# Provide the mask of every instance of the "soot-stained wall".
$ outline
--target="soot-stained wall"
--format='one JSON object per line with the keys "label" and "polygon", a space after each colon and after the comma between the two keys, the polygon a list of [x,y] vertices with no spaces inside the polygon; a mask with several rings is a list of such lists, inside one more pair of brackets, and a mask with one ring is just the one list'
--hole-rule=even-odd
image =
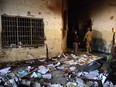
{"label": "soot-stained wall", "polygon": [[[0,15],[4,15],[2,14],[9,15],[29,17],[38,18],[43,18],[44,22],[44,28],[46,40],[45,39],[45,44],[49,45],[48,46],[48,51],[49,57],[60,54],[62,52],[61,48],[62,38],[62,0],[0,0]],[[4,58],[0,58],[1,61],[15,61],[22,60],[26,59],[31,58],[30,55],[36,58],[39,58],[46,57],[46,45],[41,47],[35,48],[20,48],[4,49],[0,49],[3,50],[5,53]],[[1,16],[0,19],[0,32],[2,29],[1,20]],[[3,54],[2,51],[1,54]]]}
{"label": "soot-stained wall", "polygon": [[100,0],[102,1],[97,1],[92,3],[90,7],[90,17],[92,21],[93,35],[93,48],[100,51],[110,53],[111,51],[112,43],[113,35],[112,28],[116,28],[116,1],[114,0]]}
{"label": "soot-stained wall", "polygon": [[[93,50],[94,50],[110,53],[111,51],[113,35],[112,28],[116,28],[116,0],[85,0],[87,1],[83,0],[77,0],[77,1],[75,0],[75,1],[71,7],[70,10],[70,17],[68,18],[72,19],[71,21],[71,23],[72,21],[71,26],[77,26],[77,27],[81,34],[81,36],[81,41],[83,44],[83,38],[82,37],[84,37],[85,30],[84,30],[85,28],[84,23],[85,21],[90,19],[92,23],[92,24],[91,28],[92,26],[93,37],[92,46]],[[69,5],[71,5],[70,2]],[[68,0],[70,1],[72,0]],[[74,4],[75,3],[77,4]]]}

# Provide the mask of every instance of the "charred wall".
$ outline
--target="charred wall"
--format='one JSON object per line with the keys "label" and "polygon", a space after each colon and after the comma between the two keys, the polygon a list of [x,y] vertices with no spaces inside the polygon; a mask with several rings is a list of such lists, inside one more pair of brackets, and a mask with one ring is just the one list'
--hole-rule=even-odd
{"label": "charred wall", "polygon": [[[84,34],[86,30],[86,28],[84,24],[85,24],[84,22],[90,19],[91,19],[92,25],[91,24],[93,35],[93,45],[92,43],[93,50],[94,50],[110,53],[111,51],[113,35],[112,28],[115,27],[116,27],[116,1],[114,0],[85,0],[87,1],[83,0],[74,0],[76,1],[71,3],[73,3],[73,7],[72,5],[69,11],[70,11],[70,17],[69,17],[71,24],[70,22],[70,27],[72,26],[76,26],[77,29],[78,27],[80,34],[80,40],[82,44],[84,42],[82,41],[84,36]],[[68,0],[70,1],[72,0]],[[77,4],[74,4],[75,3]]]}
{"label": "charred wall", "polygon": [[[44,30],[46,39],[44,43],[48,45],[48,51],[49,57],[60,54],[62,52],[61,48],[62,38],[62,26],[63,28],[62,21],[62,0],[1,0],[0,3],[0,15],[6,14],[4,15],[20,16],[36,18],[43,18],[44,22]],[[27,55],[32,55],[36,58],[39,58],[46,57],[46,47],[44,44],[44,46],[36,48],[17,48],[3,49],[3,52],[4,50],[6,54],[5,58],[1,58],[1,61],[12,61],[23,60],[27,58],[29,56]],[[1,23],[0,23],[0,31],[2,30],[2,26]],[[0,22],[1,22],[1,18],[0,16]]]}

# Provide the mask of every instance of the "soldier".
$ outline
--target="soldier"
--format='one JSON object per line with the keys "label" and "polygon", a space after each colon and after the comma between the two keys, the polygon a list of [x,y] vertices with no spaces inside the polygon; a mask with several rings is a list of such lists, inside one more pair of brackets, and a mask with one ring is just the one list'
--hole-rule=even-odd
{"label": "soldier", "polygon": [[73,36],[73,46],[74,54],[77,54],[78,48],[78,41],[79,43],[78,39],[78,35],[76,30],[75,29]]}
{"label": "soldier", "polygon": [[113,47],[111,51],[114,57],[115,55],[116,57],[116,28],[112,28],[113,34]]}
{"label": "soldier", "polygon": [[92,31],[91,33],[90,28],[86,28],[89,30],[86,32],[84,39],[83,40],[84,42],[86,38],[86,47],[87,53],[91,52],[92,51],[91,48],[92,34]]}

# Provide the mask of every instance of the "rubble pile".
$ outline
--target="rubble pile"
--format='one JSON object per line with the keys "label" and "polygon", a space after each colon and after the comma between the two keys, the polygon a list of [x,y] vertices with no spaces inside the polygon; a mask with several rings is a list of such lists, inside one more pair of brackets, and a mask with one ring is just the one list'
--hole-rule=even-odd
{"label": "rubble pile", "polygon": [[1,63],[0,76],[0,87],[115,87],[115,83],[114,85],[110,80],[107,80],[109,74],[107,70],[105,71],[103,71],[101,67],[104,65],[97,61],[102,59],[102,57],[97,56],[90,54],[92,55],[83,54],[76,56],[78,55],[70,54],[63,54],[62,56],[58,56],[50,58],[49,57],[49,61],[45,59],[39,59],[41,60],[36,59],[32,59],[13,63],[7,63],[3,65]]}

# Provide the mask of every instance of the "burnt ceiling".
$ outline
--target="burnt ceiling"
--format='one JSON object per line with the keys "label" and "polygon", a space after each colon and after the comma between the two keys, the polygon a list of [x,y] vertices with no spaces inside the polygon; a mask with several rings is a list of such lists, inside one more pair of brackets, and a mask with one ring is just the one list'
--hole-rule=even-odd
{"label": "burnt ceiling", "polygon": [[77,20],[82,19],[83,16],[84,18],[86,14],[86,17],[88,17],[90,8],[91,8],[91,4],[94,3],[101,3],[99,2],[103,0],[98,1],[100,0],[68,0],[68,17],[69,25],[75,25],[73,26],[77,25],[78,20],[77,22]]}

